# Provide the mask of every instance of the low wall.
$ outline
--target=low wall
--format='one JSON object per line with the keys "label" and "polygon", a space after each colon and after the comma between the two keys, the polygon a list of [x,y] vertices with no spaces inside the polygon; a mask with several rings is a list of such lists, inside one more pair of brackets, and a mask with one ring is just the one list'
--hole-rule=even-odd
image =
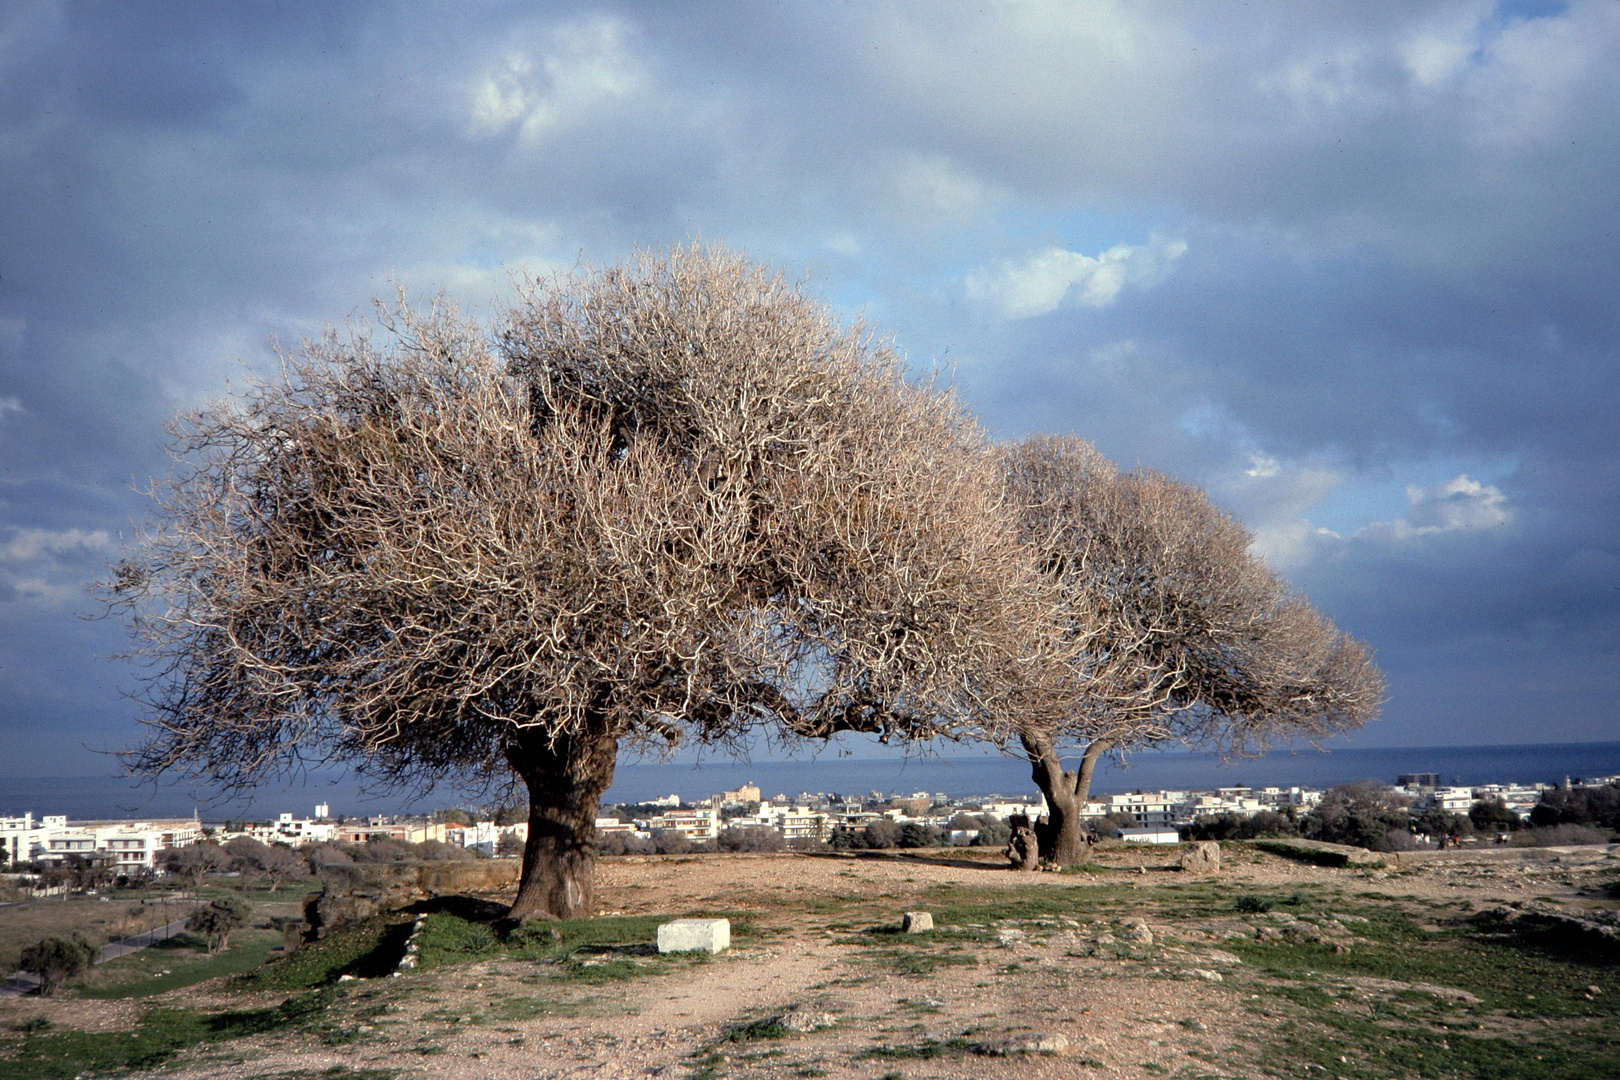
{"label": "low wall", "polygon": [[287,947],[296,947],[297,942],[319,938],[334,928],[382,912],[400,909],[422,900],[440,896],[497,892],[517,884],[522,862],[514,859],[470,859],[331,864],[322,867],[318,873],[323,891],[306,896],[303,924],[286,929]]}
{"label": "low wall", "polygon": [[1428,849],[1386,854],[1385,858],[1396,866],[1404,868],[1430,864],[1590,863],[1620,858],[1620,845],[1589,845],[1546,847],[1491,846],[1470,846],[1442,849]]}
{"label": "low wall", "polygon": [[1287,838],[1268,838],[1251,841],[1255,848],[1301,861],[1332,867],[1376,868],[1386,866],[1387,855],[1371,852],[1364,848],[1303,839]]}

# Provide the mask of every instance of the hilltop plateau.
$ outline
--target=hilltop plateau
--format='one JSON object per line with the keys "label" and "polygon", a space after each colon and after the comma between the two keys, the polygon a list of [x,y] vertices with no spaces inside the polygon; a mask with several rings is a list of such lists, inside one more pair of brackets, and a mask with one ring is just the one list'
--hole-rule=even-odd
{"label": "hilltop plateau", "polygon": [[[504,930],[496,897],[447,897],[350,925],[265,966],[160,993],[0,999],[0,1071],[17,1080],[160,1071],[167,1077],[337,1078],[538,1077],[790,1078],[1205,1077],[1620,1077],[1620,847],[1436,852],[1386,867],[1329,867],[1230,842],[1218,873],[1177,870],[1178,849],[1105,844],[1082,873],[1014,873],[989,855],[942,848],[908,853],[639,856],[605,859],[598,866],[598,918]],[[686,915],[730,918],[733,948],[723,953],[658,955],[652,944],[658,923]],[[931,912],[934,931],[901,933],[906,911]],[[417,968],[388,978],[413,930]]]}

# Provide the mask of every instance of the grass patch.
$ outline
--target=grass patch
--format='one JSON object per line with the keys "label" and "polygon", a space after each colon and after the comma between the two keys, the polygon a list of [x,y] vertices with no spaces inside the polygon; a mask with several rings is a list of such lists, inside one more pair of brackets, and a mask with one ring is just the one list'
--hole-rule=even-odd
{"label": "grass patch", "polygon": [[277,959],[246,976],[240,984],[247,989],[296,991],[331,985],[344,974],[367,979],[385,977],[394,970],[414,922],[413,917],[396,913],[375,916],[338,928],[319,941],[307,944],[292,953]]}
{"label": "grass patch", "polygon": [[860,959],[885,971],[906,976],[923,977],[931,976],[943,967],[970,967],[979,965],[978,956],[965,951],[948,949],[940,951],[930,951],[922,949],[877,948],[866,953]]}
{"label": "grass patch", "polygon": [[[1296,1075],[1303,1067],[1328,1077],[1408,1076],[1472,1078],[1476,1080],[1533,1080],[1569,1076],[1620,1076],[1620,970],[1587,942],[1572,940],[1555,927],[1486,921],[1427,931],[1405,912],[1387,909],[1369,913],[1370,923],[1355,925],[1363,939],[1345,952],[1335,952],[1331,944],[1299,941],[1230,944],[1262,977],[1252,985],[1285,1004],[1282,1018],[1254,1064],[1270,1071]],[[1466,991],[1478,1002],[1458,999],[1423,987]],[[1357,977],[1382,980],[1384,984],[1354,984]],[[1588,999],[1586,987],[1596,985],[1600,992]],[[1512,1034],[1485,1034],[1507,1026]]]}
{"label": "grass patch", "polygon": [[972,1051],[975,1045],[965,1038],[955,1037],[945,1040],[928,1039],[917,1043],[894,1046],[882,1046],[869,1048],[854,1056],[856,1060],[927,1060],[950,1056],[962,1056]]}
{"label": "grass patch", "polygon": [[222,976],[244,974],[261,968],[270,949],[281,942],[281,935],[270,932],[238,931],[233,937],[233,947],[219,954],[210,954],[190,935],[170,940],[190,942],[186,947],[153,947],[97,966],[88,973],[75,991],[75,996],[96,999],[118,999],[156,995]]}
{"label": "grass patch", "polygon": [[157,1009],[145,1014],[132,1032],[91,1032],[51,1028],[28,1032],[20,1038],[0,1041],[7,1080],[70,1080],[74,1077],[149,1069],[161,1066],[189,1048],[253,1035],[298,1029],[333,1036],[328,1008],[339,997],[336,990],[320,990],[295,997],[274,1008],[206,1014],[184,1009]]}
{"label": "grass patch", "polygon": [[728,1030],[721,1041],[725,1042],[740,1043],[761,1040],[783,1039],[792,1036],[794,1032],[773,1018],[763,1018],[735,1026]]}

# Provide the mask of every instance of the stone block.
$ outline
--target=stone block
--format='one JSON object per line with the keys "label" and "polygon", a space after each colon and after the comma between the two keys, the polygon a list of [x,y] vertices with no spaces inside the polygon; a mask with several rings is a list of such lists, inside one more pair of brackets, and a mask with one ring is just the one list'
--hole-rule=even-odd
{"label": "stone block", "polygon": [[1182,870],[1197,872],[1219,872],[1221,868],[1221,849],[1219,843],[1212,841],[1202,841],[1191,844],[1181,855],[1179,865]]}
{"label": "stone block", "polygon": [[902,930],[907,933],[915,933],[934,930],[934,922],[930,912],[906,912],[903,917]]}
{"label": "stone block", "polygon": [[683,919],[660,925],[657,934],[658,952],[663,953],[689,951],[701,951],[716,953],[729,948],[729,921],[725,919]]}

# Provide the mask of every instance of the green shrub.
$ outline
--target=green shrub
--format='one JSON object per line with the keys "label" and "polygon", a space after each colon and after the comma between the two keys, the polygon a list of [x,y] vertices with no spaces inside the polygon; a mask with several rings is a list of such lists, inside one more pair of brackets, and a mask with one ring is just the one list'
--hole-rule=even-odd
{"label": "green shrub", "polygon": [[19,966],[24,970],[36,973],[40,980],[40,993],[44,996],[51,996],[61,984],[85,971],[100,956],[100,950],[89,942],[77,931],[67,937],[49,937],[22,950]]}

